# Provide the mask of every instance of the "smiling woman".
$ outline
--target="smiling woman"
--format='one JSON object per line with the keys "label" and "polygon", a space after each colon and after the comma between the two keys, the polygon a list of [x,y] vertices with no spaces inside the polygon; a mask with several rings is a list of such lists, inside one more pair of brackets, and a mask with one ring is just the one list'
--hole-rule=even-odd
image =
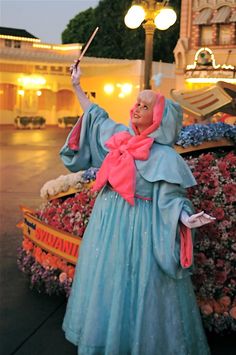
{"label": "smiling woman", "polygon": [[134,107],[132,112],[131,119],[132,124],[136,127],[139,133],[143,132],[143,131],[151,125],[153,121],[153,112],[154,106],[157,100],[157,96],[153,91],[149,90],[145,90],[140,93],[137,99],[137,102]]}
{"label": "smiling woman", "polygon": [[196,182],[188,166],[172,147],[182,126],[182,111],[179,105],[150,90],[145,90],[140,93],[134,106],[131,111],[129,127],[114,122],[102,108],[91,103],[80,86],[80,67],[73,64],[71,68],[72,73],[71,77],[74,90],[84,112],[82,117],[73,128],[60,152],[64,164],[72,173],[91,167],[99,168],[92,191],[99,191],[83,239],[63,326],[67,339],[78,346],[78,353],[86,355],[117,354],[157,355],[177,353],[181,355],[193,354],[205,355],[209,353],[190,279],[191,267],[193,262],[191,229],[210,223],[215,219],[203,212],[194,214],[192,204],[186,196],[185,188],[194,186]]}

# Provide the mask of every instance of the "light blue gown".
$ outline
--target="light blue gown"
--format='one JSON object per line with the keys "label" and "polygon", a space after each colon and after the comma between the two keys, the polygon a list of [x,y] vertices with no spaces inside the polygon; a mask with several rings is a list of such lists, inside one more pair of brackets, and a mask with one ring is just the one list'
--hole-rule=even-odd
{"label": "light blue gown", "polygon": [[[135,206],[132,206],[108,186],[104,187],[98,196],[88,225],[84,234],[71,293],[69,298],[63,326],[67,339],[78,346],[78,355],[205,355],[209,352],[203,329],[190,278],[191,270],[181,269],[179,253],[179,217],[183,208],[192,215],[192,207],[190,202],[185,196],[185,188],[194,185],[195,181],[189,169],[182,158],[171,147],[181,126],[181,113],[177,105],[166,99],[164,115],[161,126],[158,130],[149,135],[155,139],[148,161],[136,161],[136,191]],[[60,153],[64,164],[72,171],[84,170],[91,166],[100,167],[108,151],[105,145],[106,140],[114,133],[125,130],[134,134],[131,128],[114,123],[104,110],[93,104],[84,114],[78,149],[70,149],[67,141]]]}

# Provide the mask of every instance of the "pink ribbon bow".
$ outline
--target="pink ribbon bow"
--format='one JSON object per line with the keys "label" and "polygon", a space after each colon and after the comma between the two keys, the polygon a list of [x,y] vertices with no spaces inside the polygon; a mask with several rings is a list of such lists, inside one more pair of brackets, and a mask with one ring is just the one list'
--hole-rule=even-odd
{"label": "pink ribbon bow", "polygon": [[113,189],[119,193],[124,199],[132,205],[134,205],[134,199],[136,176],[136,170],[134,160],[147,160],[149,156],[151,147],[153,143],[154,139],[141,135],[137,136],[133,136],[126,131],[117,133],[110,138],[106,143],[106,145],[110,150],[103,162],[103,163],[97,175],[93,190],[96,191],[100,190],[108,181]]}

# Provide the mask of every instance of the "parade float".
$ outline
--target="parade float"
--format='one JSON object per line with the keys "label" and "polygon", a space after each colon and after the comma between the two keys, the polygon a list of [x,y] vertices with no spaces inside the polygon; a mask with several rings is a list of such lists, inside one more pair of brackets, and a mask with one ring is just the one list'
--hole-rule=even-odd
{"label": "parade float", "polygon": [[[236,173],[236,158],[234,147],[236,140],[236,127],[222,122],[217,123],[195,124],[183,127],[174,148],[179,152],[189,165],[197,181],[197,187],[189,188],[187,192],[197,212],[203,210],[212,215],[216,218],[216,222],[202,227],[196,230],[194,249],[194,268],[192,278],[204,325],[207,331],[221,334],[230,333],[236,330],[236,279],[235,275],[236,263],[236,213],[235,209],[236,195],[235,177]],[[85,171],[61,176],[45,183],[41,190],[42,204],[37,210],[33,211],[27,207],[22,207],[23,219],[18,225],[22,230],[23,238],[22,245],[19,249],[17,262],[21,271],[26,274],[29,280],[30,287],[48,295],[57,294],[69,295],[80,247],[85,229],[96,198],[96,193],[92,192],[91,188],[95,180],[98,169],[92,167]]]}

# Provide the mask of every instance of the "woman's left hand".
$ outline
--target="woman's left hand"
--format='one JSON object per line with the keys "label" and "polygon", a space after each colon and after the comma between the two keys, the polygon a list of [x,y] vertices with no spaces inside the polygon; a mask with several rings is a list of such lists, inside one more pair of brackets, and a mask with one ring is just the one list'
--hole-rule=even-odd
{"label": "woman's left hand", "polygon": [[190,216],[184,211],[182,211],[180,218],[180,219],[183,224],[189,228],[195,228],[200,227],[206,224],[211,223],[216,220],[217,219],[207,214],[203,211],[199,212],[201,213],[194,214]]}

